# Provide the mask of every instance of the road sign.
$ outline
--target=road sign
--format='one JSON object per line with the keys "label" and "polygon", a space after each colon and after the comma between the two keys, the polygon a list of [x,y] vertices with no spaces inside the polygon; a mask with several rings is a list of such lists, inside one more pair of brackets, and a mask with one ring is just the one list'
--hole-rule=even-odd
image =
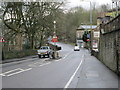
{"label": "road sign", "polygon": [[57,36],[53,36],[52,41],[53,42],[58,42],[58,37]]}
{"label": "road sign", "polygon": [[0,39],[0,42],[6,42],[4,38],[2,36]]}

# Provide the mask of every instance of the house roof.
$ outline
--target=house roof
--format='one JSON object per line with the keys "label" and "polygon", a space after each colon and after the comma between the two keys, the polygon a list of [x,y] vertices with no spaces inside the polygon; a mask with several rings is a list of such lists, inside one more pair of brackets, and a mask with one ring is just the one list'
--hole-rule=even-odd
{"label": "house roof", "polygon": [[[91,29],[91,25],[81,25],[76,29],[78,30]],[[97,26],[98,25],[92,25],[92,29],[95,29]]]}

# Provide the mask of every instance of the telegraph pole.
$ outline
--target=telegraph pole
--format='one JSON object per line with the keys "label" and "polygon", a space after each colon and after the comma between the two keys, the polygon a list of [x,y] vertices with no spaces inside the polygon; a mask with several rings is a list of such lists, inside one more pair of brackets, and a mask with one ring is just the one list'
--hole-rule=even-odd
{"label": "telegraph pole", "polygon": [[90,0],[90,28],[91,28],[90,32],[91,30],[90,35],[90,47],[89,47],[91,51],[92,49],[92,4]]}

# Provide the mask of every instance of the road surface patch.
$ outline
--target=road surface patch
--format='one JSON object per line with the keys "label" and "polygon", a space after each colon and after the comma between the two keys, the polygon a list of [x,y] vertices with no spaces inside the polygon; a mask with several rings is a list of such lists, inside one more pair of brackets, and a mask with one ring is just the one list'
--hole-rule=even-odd
{"label": "road surface patch", "polygon": [[95,71],[88,71],[88,73],[87,71],[85,75],[86,77],[87,78],[98,78],[99,76],[99,74]]}

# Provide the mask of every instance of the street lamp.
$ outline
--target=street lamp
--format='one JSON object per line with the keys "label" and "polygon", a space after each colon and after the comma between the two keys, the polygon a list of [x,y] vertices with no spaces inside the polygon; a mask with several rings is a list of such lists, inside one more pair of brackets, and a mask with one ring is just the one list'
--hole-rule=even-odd
{"label": "street lamp", "polygon": [[53,21],[54,25],[54,34],[56,34],[56,21]]}

